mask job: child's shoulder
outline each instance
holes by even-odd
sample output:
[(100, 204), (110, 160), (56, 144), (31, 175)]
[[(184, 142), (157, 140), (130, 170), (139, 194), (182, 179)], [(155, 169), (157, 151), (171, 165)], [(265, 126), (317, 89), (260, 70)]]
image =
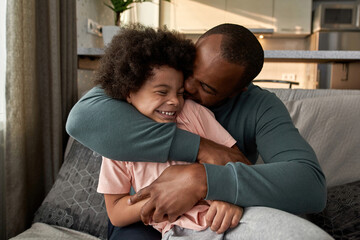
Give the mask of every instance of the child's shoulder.
[(201, 109), (199, 110), (207, 109), (207, 108), (198, 103), (195, 102), (195, 101), (188, 99), (186, 99), (184, 103), (184, 105), (183, 109), (187, 108), (188, 109), (193, 109), (197, 110)]
[(184, 102), (184, 104), (183, 109), (188, 108), (196, 108), (200, 106), (201, 106), (201, 105), (197, 103), (192, 100), (188, 99), (187, 98)]
[(202, 105), (193, 101), (194, 100), (186, 99), (184, 105), (183, 110), (194, 112), (199, 114), (199, 113), (204, 112), (211, 113), (209, 114), (214, 115), (212, 111), (209, 110), (209, 109)]
[(198, 118), (201, 116), (206, 116), (210, 115), (214, 117), (214, 115), (210, 110), (203, 106), (191, 100), (185, 100), (185, 102), (182, 110), (179, 116), (178, 115), (178, 120), (179, 118), (182, 120), (186, 122), (193, 120), (194, 118)]

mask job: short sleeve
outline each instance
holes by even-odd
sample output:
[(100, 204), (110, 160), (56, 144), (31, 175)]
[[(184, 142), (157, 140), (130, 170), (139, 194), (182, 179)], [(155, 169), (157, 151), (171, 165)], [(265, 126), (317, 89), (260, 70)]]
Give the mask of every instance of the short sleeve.
[(99, 178), (99, 181), (97, 191), (103, 194), (126, 194), (130, 192), (131, 184), (131, 176), (130, 172), (128, 168), (129, 167), (128, 162), (118, 161), (113, 160), (103, 157), (102, 162)]
[(228, 147), (232, 147), (236, 142), (236, 141), (221, 125), (215, 118), (214, 114), (208, 109), (190, 100), (186, 100), (182, 111), (179, 115), (177, 119), (177, 124), (179, 128), (195, 133), (203, 137)]

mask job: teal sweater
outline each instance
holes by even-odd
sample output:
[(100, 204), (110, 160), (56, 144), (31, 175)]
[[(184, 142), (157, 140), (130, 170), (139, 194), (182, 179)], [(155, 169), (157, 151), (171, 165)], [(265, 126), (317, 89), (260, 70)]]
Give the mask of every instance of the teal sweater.
[[(237, 141), (237, 146), (251, 162), (255, 164), (259, 153), (265, 164), (261, 164), (249, 166), (241, 163), (229, 163), (224, 166), (205, 164), (208, 188), (206, 199), (213, 200), (221, 200), (245, 207), (252, 206), (267, 206), (295, 213), (320, 212), (326, 205), (326, 184), (325, 179), (314, 152), (310, 145), (304, 140), (294, 126), (287, 110), (281, 101), (272, 93), (250, 84), (248, 90), (230, 99), (219, 107), (211, 109), (214, 113), (217, 119)], [(199, 136), (177, 128), (174, 123), (157, 123), (144, 116), (128, 103), (112, 99), (106, 95), (102, 89), (95, 87), (82, 97), (70, 112), (66, 127), (68, 133), (77, 140), (91, 149), (108, 158), (126, 161), (139, 161), (162, 162), (169, 160), (195, 162), (197, 155), (200, 140)]]

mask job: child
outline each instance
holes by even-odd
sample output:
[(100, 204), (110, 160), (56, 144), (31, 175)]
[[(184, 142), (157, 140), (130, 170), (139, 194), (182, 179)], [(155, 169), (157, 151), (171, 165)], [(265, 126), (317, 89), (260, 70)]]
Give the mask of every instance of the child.
[[(101, 85), (108, 95), (114, 98), (125, 100), (136, 108), (139, 112), (157, 122), (171, 124), (176, 123), (178, 127), (229, 147), (234, 146), (236, 142), (216, 120), (209, 110), (192, 101), (183, 99), (184, 87), (184, 78), (188, 77), (191, 73), (195, 56), (195, 47), (190, 40), (185, 40), (178, 34), (163, 30), (156, 30), (139, 26), (133, 26), (124, 30), (115, 37), (107, 49), (101, 63), (96, 82)], [(103, 193), (109, 218), (114, 226), (125, 226), (140, 221), (140, 211), (147, 199), (130, 206), (127, 203), (131, 186), (137, 191), (145, 187), (155, 180), (168, 166), (176, 164), (187, 164), (183, 162), (170, 161), (163, 163), (134, 162), (116, 161), (103, 157), (102, 165), (99, 180), (98, 192)], [(173, 223), (167, 221), (159, 223), (149, 223), (163, 234), (163, 238), (169, 239), (176, 235), (175, 229), (190, 229), (186, 234), (192, 235), (208, 228), (205, 218), (210, 205), (215, 207), (220, 201), (205, 201), (195, 206)], [(220, 202), (232, 210), (225, 213), (219, 210), (213, 217), (224, 221), (226, 213), (229, 227), (235, 227), (238, 223), (242, 214), (242, 208), (228, 203)], [(210, 234), (208, 229), (206, 234)]]

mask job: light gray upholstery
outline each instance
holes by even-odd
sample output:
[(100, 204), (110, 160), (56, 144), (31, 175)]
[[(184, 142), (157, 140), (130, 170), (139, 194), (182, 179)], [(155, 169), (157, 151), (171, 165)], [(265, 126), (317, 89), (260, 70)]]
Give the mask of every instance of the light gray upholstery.
[[(322, 227), (331, 234), (343, 237), (345, 233), (355, 237), (360, 235), (353, 227), (359, 225), (359, 196), (352, 194), (359, 191), (360, 186), (359, 182), (360, 176), (360, 94), (360, 90), (309, 90), (287, 89), (269, 89), (280, 98), (288, 109), (296, 127), (305, 139), (311, 144), (315, 151), (327, 179), (328, 186), (338, 186), (329, 188), (328, 207), (320, 214), (311, 216), (315, 223)], [(65, 156), (65, 160), (53, 187), (36, 214), (34, 221), (60, 226), (87, 233), (102, 239), (106, 238), (107, 217), (102, 196), (96, 193), (97, 179), (99, 172), (101, 157), (72, 139), (70, 138)], [(53, 232), (54, 228), (47, 228), (42, 225), (34, 224), (32, 228), (20, 235), (15, 239), (26, 239), (31, 234), (49, 236), (48, 230)], [(89, 239), (87, 235), (78, 234), (77, 239)], [(56, 231), (66, 230), (56, 227)], [(345, 213), (345, 217), (340, 215)]]
[(288, 109), (295, 125), (301, 134), (310, 144), (314, 148), (321, 166), (325, 174), (327, 181), (329, 187), (360, 180), (360, 114), (360, 90), (291, 90), (277, 89), (271, 91), (275, 93), (284, 103)]

